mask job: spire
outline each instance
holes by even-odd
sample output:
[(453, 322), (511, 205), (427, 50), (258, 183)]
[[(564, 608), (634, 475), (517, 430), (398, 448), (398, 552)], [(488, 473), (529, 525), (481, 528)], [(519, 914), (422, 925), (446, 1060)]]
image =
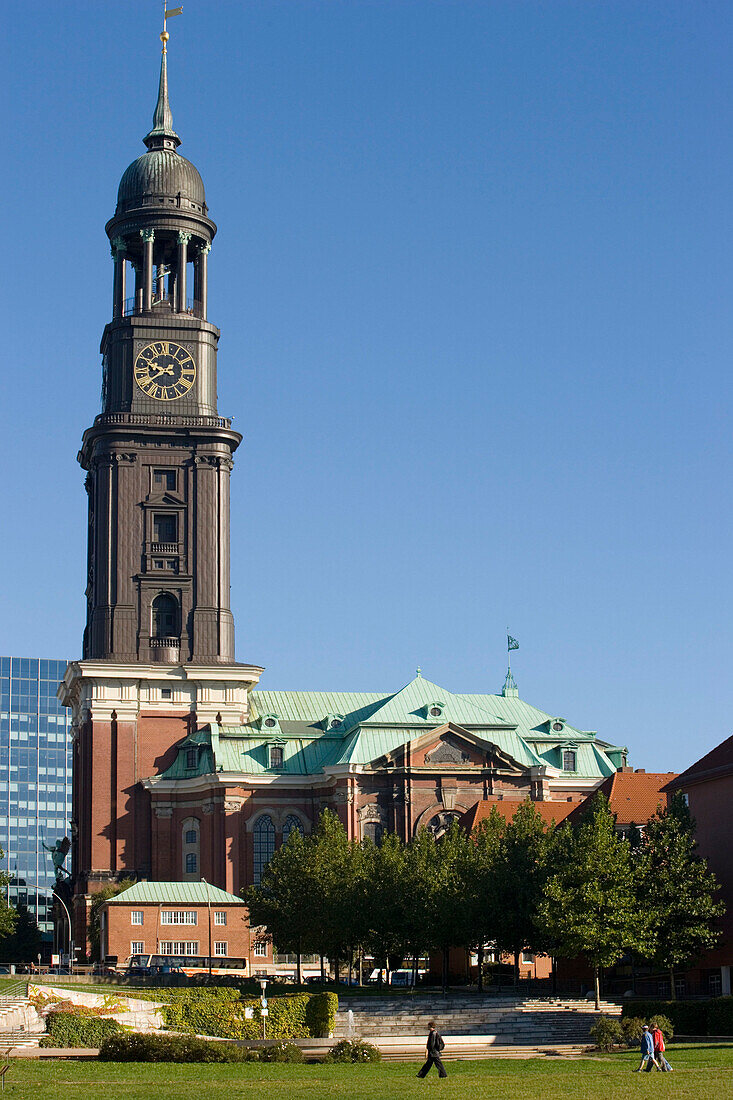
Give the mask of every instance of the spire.
[(163, 45), (162, 52), (158, 96), (153, 118), (153, 127), (143, 140), (149, 150), (169, 148), (175, 149), (181, 144), (181, 140), (173, 129), (172, 114), (169, 102), (167, 72), (167, 42), (170, 36), (165, 29), (160, 36)]
[(518, 697), (518, 688), (511, 671), (511, 667), (509, 667), (501, 693), (503, 697)]

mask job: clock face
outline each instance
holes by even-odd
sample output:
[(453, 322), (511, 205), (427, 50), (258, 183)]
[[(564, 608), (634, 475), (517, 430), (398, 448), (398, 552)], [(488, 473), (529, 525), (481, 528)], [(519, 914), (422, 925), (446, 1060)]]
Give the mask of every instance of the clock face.
[(196, 366), (193, 357), (187, 350), (177, 343), (168, 341), (156, 341), (145, 346), (136, 357), (134, 368), (135, 381), (141, 390), (148, 396), (161, 401), (174, 400), (186, 394), (192, 388), (196, 375)]

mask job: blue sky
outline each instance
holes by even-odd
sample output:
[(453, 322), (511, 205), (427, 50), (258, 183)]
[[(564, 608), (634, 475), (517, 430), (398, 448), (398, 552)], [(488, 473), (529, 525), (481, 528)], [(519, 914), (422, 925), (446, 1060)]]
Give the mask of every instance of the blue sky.
[[(466, 0), (187, 0), (183, 17), (170, 22), (171, 105), (183, 152), (201, 170), (218, 233), (210, 260), (210, 317), (220, 326), (219, 407), (245, 435), (232, 479), (233, 587), (238, 659), (264, 665), (269, 688), (395, 691), (421, 666), (427, 677), (456, 692), (499, 691), (506, 670), (505, 627), (522, 643), (512, 664), (523, 698), (630, 749), (633, 764), (651, 770), (681, 769), (731, 732), (730, 369), (733, 358), (733, 95), (733, 8), (721, 2)], [(5, 6), (2, 153), (6, 226), (1, 273), (7, 349), (0, 407), (2, 494), (0, 653), (78, 656), (84, 619), (85, 497), (76, 451), (99, 406), (101, 332), (110, 312), (112, 271), (104, 229), (124, 167), (142, 151), (157, 88), (159, 5), (152, 0)]]

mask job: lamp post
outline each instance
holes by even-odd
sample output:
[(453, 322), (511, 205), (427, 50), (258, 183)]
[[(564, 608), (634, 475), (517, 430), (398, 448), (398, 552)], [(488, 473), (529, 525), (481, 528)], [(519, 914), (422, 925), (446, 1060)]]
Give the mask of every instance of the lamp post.
[[(68, 922), (69, 938), (69, 949), (70, 971), (73, 975), (74, 949), (73, 934), (71, 917), (68, 908), (60, 895), (53, 887), (50, 893), (57, 898), (64, 910)], [(27, 885), (46, 893), (47, 887), (43, 887), (38, 884), (31, 882), (27, 882)]]
[(266, 1040), (266, 1018), (268, 1015), (268, 1004), (266, 995), (267, 979), (260, 979), (259, 983), (261, 988), (261, 995), (260, 999), (261, 1003), (261, 1012), (263, 1027), (263, 1040)]
[(208, 963), (209, 977), (212, 977), (212, 934), (211, 911), (211, 900), (209, 890), (209, 885), (206, 879), (202, 879), (202, 881), (206, 887), (208, 914)]

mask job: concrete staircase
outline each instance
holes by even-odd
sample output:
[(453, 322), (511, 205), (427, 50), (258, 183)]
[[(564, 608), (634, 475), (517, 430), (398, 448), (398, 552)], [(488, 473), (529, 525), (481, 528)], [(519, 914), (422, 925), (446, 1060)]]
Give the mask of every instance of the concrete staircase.
[(45, 1023), (31, 1003), (28, 997), (19, 992), (18, 994), (0, 997), (0, 1054), (11, 1048), (38, 1046), (38, 1041), (45, 1031)]
[(338, 1037), (355, 1036), (370, 1039), (426, 1036), (430, 1019), (435, 1019), (439, 1030), (446, 1038), (463, 1036), (482, 1037), (483, 1045), (544, 1047), (587, 1044), (590, 1040), (590, 1028), (600, 1014), (620, 1015), (620, 1006), (602, 1001), (600, 1013), (586, 1000), (502, 998), (460, 994), (444, 996), (438, 993), (433, 996), (341, 998), (335, 1024), (335, 1033)]

